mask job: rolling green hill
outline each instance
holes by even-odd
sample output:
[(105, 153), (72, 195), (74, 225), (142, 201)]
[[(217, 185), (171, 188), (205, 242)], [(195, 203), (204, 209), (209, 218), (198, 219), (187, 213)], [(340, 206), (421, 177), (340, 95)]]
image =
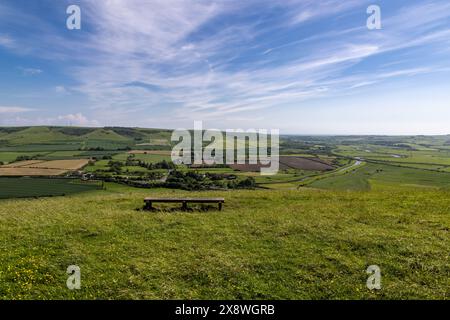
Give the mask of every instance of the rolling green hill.
[(132, 140), (127, 137), (121, 135), (112, 130), (106, 129), (100, 128), (102, 129), (97, 129), (91, 132), (80, 137), (84, 140), (101, 140), (116, 141), (120, 142), (124, 141), (128, 141)]
[(22, 130), (13, 132), (8, 134), (1, 137), (1, 140), (5, 141), (9, 144), (14, 145), (21, 145), (37, 143), (52, 143), (63, 140), (70, 141), (74, 139), (74, 138), (63, 133), (50, 127), (29, 127)]
[[(50, 127), (41, 126), (35, 127), (0, 128), (0, 151), (23, 151), (72, 150), (80, 148), (94, 148), (115, 149), (127, 147), (132, 147), (139, 144), (148, 145), (170, 145), (170, 141), (171, 131), (167, 130), (157, 129), (121, 128), (116, 127), (106, 128), (59, 127)], [(59, 147), (48, 147), (52, 145)]]

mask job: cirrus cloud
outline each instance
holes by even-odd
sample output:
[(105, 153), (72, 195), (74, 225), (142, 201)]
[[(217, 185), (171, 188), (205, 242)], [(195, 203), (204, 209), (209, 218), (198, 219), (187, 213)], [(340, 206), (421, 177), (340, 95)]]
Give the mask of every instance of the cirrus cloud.
[(33, 111), (33, 109), (21, 107), (15, 106), (0, 106), (0, 114), (14, 114), (28, 112)]

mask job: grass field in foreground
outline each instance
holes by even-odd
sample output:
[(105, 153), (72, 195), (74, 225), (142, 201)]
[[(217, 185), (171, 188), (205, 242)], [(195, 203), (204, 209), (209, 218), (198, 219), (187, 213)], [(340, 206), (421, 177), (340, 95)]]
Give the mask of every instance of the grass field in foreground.
[[(0, 200), (0, 299), (201, 299), (411, 299), (415, 298), (446, 299), (450, 297), (449, 229), (450, 225), (450, 191), (422, 190), (351, 192), (323, 191), (302, 189), (298, 191), (282, 191), (266, 190), (192, 193), (166, 190), (135, 190), (109, 185), (107, 190), (67, 197), (32, 200)], [(164, 212), (146, 213), (135, 210), (141, 207), (144, 195), (163, 196), (222, 196), (226, 198), (225, 211)], [(379, 265), (382, 273), (382, 291), (370, 292), (366, 287), (366, 267), (374, 264)], [(66, 267), (74, 264), (81, 267), (82, 288), (78, 292), (66, 289)]]

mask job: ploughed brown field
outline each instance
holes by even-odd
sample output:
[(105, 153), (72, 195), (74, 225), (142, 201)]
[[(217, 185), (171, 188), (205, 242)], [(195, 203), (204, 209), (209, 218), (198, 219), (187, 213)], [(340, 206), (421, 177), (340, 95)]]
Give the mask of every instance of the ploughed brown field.
[(6, 165), (0, 166), (2, 168), (12, 168), (27, 167), (27, 166), (43, 162), (42, 160), (28, 160), (26, 161), (22, 161), (13, 163)]
[(2, 166), (0, 166), (0, 176), (54, 176), (63, 174), (69, 171), (73, 171), (78, 170), (89, 164), (89, 159), (75, 159), (73, 160), (53, 160), (51, 161), (35, 160), (22, 161)]
[(288, 156), (280, 156), (280, 166), (282, 169), (286, 169), (290, 168), (297, 169), (317, 171), (323, 171), (332, 170), (335, 168), (328, 163), (318, 158), (308, 158)]
[[(291, 156), (280, 156), (280, 169), (295, 169), (317, 171), (322, 171), (333, 170), (334, 168), (333, 166), (320, 159), (316, 158), (307, 158)], [(249, 172), (253, 172), (260, 171), (260, 167), (267, 167), (260, 164), (235, 164), (230, 166), (232, 169), (242, 171)]]

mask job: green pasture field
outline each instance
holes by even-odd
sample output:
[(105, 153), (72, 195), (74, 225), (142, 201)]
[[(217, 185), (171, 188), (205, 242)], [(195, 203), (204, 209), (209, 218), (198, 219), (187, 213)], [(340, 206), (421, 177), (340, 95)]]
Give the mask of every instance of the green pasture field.
[(109, 168), (108, 164), (110, 160), (99, 160), (94, 163), (87, 166), (83, 169), (86, 172), (94, 172), (97, 170), (105, 170), (109, 169)]
[(98, 151), (87, 150), (85, 151), (81, 151), (75, 156), (80, 157), (87, 158), (91, 158), (95, 157), (96, 158), (100, 158), (100, 159), (104, 156), (114, 156), (121, 152), (119, 151), (110, 150)]
[(394, 184), (399, 187), (408, 186), (419, 186), (441, 188), (450, 188), (450, 174), (445, 172), (437, 172), (426, 170), (417, 169), (370, 163), (350, 173), (317, 180), (308, 185), (310, 187), (326, 189), (353, 190), (368, 190), (372, 181), (377, 182), (379, 186), (382, 182), (390, 185)]
[(143, 161), (149, 163), (156, 163), (161, 162), (164, 160), (169, 162), (170, 160), (171, 162), (171, 158), (169, 155), (165, 155), (147, 154), (135, 154), (135, 155), (134, 159)]
[[(147, 163), (155, 163), (162, 162), (163, 160), (167, 161), (171, 161), (171, 157), (168, 155), (147, 154), (146, 154), (133, 154), (134, 155), (133, 159), (143, 161)], [(114, 161), (115, 160), (122, 161), (126, 161), (128, 157), (132, 154), (122, 152), (113, 156)]]
[[(107, 190), (64, 197), (32, 200), (0, 200), (0, 241), (3, 247), (0, 256), (0, 299), (446, 299), (450, 299), (449, 228), (450, 192), (443, 190), (422, 190), (418, 189), (360, 192), (322, 191), (303, 189), (293, 191), (255, 190), (220, 192), (188, 192), (172, 190), (139, 190), (109, 184)], [(149, 213), (135, 210), (142, 207), (144, 196), (226, 197), (224, 210), (182, 212), (168, 210)], [(366, 289), (366, 267), (377, 264), (381, 269), (382, 289), (377, 292)], [(82, 286), (80, 290), (68, 290), (66, 269), (70, 264), (81, 267)]]
[(440, 166), (450, 166), (450, 154), (448, 158), (444, 156), (439, 156), (430, 154), (422, 155), (418, 154), (410, 155), (406, 158), (382, 157), (370, 156), (363, 157), (366, 159), (371, 160), (378, 160), (390, 162), (399, 163), (409, 164), (409, 163), (418, 165), (423, 164), (421, 165)]
[(267, 189), (280, 190), (296, 190), (299, 188), (298, 183), (294, 182), (280, 182), (276, 183), (272, 183), (266, 184), (262, 183), (258, 184), (258, 187)]
[(122, 169), (123, 172), (149, 172), (151, 171), (146, 168), (138, 166), (124, 166)]
[(37, 197), (60, 196), (89, 191), (98, 190), (100, 186), (98, 183), (87, 183), (72, 179), (59, 179), (37, 178), (0, 178), (0, 199), (33, 197)]
[(445, 171), (446, 171), (446, 169), (450, 167), (450, 166), (446, 165), (441, 165), (423, 164), (417, 163), (399, 162), (389, 161), (388, 164), (394, 166), (398, 166), (415, 168), (428, 170)]
[(55, 151), (75, 151), (80, 148), (80, 144), (76, 143), (72, 144), (67, 143), (65, 144), (34, 144), (20, 145), (6, 146), (0, 147), (0, 152), (34, 152), (41, 153)]
[(71, 159), (79, 157), (81, 157), (80, 155), (81, 151), (77, 150), (72, 150), (74, 151), (55, 151), (46, 153), (44, 157), (40, 157), (43, 158), (48, 158), (44, 160), (55, 159)]
[(9, 163), (15, 161), (18, 157), (23, 156), (34, 156), (43, 153), (35, 152), (0, 152), (0, 161), (4, 163)]
[(131, 147), (134, 145), (130, 142), (124, 141), (119, 141), (99, 140), (87, 140), (84, 145), (86, 149), (93, 148), (102, 148), (106, 150), (115, 150), (123, 148)]
[(263, 176), (258, 173), (254, 174), (253, 173), (255, 180), (258, 184), (262, 184), (267, 187), (270, 184), (279, 184), (293, 182), (298, 181), (306, 177), (314, 174), (318, 174), (318, 172), (312, 171), (290, 170), (286, 172), (279, 172), (278, 174), (270, 176)]
[[(223, 174), (236, 174), (234, 175), (244, 174), (244, 172), (236, 171), (232, 169), (227, 167), (223, 168), (188, 168), (187, 166), (182, 165), (178, 166), (177, 165), (177, 170), (183, 172), (187, 172), (189, 171), (201, 173), (205, 173), (210, 172), (208, 173)], [(250, 173), (245, 173), (248, 174), (252, 174)]]
[(130, 154), (123, 152), (116, 154), (112, 156), (113, 160), (120, 161), (126, 161), (129, 156), (130, 156)]
[[(404, 163), (422, 164), (425, 165), (450, 165), (450, 151), (440, 150), (431, 150), (411, 151), (404, 149), (391, 148), (376, 146), (364, 146), (360, 147), (354, 146), (339, 146), (335, 153), (343, 156), (354, 157), (360, 157), (368, 159), (397, 162)], [(394, 157), (394, 155), (398, 155), (402, 157)], [(366, 150), (371, 150), (371, 152), (367, 152)]]
[(348, 173), (324, 178), (316, 180), (310, 184), (307, 185), (308, 187), (324, 189), (351, 190), (370, 190), (370, 184), (368, 180), (369, 177), (367, 171), (363, 169), (359, 170), (355, 170)]

